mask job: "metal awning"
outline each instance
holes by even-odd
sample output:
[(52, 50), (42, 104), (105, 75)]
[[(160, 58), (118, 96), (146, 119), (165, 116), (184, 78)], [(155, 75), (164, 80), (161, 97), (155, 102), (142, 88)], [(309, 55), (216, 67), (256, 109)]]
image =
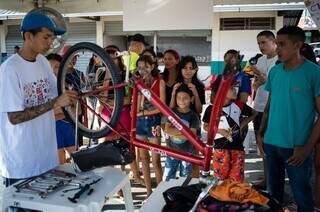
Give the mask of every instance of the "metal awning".
[[(118, 0), (61, 0), (57, 1), (47, 0), (45, 6), (53, 8), (59, 11), (66, 17), (80, 17), (103, 16), (122, 16), (123, 14), (122, 1)], [(255, 0), (213, 0), (214, 4), (213, 8), (213, 12), (243, 12), (266, 11), (282, 11), (301, 10), (305, 9), (304, 3), (302, 1), (292, 0), (264, 0), (263, 3), (259, 3)], [(0, 20), (13, 19), (20, 19), (24, 16), (26, 12), (32, 9), (32, 4), (33, 0), (28, 0), (22, 1), (16, 0), (0, 0)]]
[(217, 4), (213, 6), (213, 11), (216, 12), (245, 12), (264, 11), (274, 11), (289, 10), (287, 11), (296, 10), (301, 10), (305, 9), (304, 3), (302, 2), (288, 2), (286, 3), (277, 3), (251, 4), (223, 4), (219, 5)]
[(8, 10), (6, 10), (0, 9), (0, 20), (11, 19), (19, 19), (25, 15), (25, 13), (16, 11)]
[[(108, 11), (106, 12), (96, 12), (78, 13), (73, 13), (61, 14), (65, 17), (87, 17), (104, 16), (122, 16), (124, 12), (120, 11), (112, 11), (108, 12)], [(9, 10), (1, 10), (0, 8), (0, 20), (17, 19), (22, 19), (25, 15), (26, 14), (25, 12), (21, 12)]]
[(35, 2), (37, 2), (39, 7), (43, 6), (47, 7), (52, 8), (58, 11), (66, 17), (80, 17), (103, 16), (109, 16), (122, 15), (122, 0), (0, 0), (0, 18), (5, 19), (13, 19), (22, 18), (25, 13), (35, 8)]

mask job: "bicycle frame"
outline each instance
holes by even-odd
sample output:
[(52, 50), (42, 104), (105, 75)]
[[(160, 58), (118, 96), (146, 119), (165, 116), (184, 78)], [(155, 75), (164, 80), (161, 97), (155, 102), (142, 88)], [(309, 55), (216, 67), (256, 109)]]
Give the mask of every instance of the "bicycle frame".
[[(164, 155), (173, 157), (177, 159), (186, 161), (204, 168), (201, 171), (202, 176), (207, 176), (209, 175), (213, 144), (213, 140), (217, 132), (220, 117), (225, 97), (229, 88), (230, 88), (233, 81), (233, 74), (230, 74), (222, 78), (219, 88), (215, 96), (213, 104), (214, 106), (210, 118), (208, 134), (208, 139), (205, 145), (179, 118), (179, 117), (150, 90), (143, 83), (141, 78), (134, 79), (134, 83), (132, 95), (131, 116), (131, 125), (130, 140), (131, 146), (141, 148)], [(163, 115), (167, 117), (170, 122), (188, 139), (202, 155), (197, 156), (192, 154), (179, 151), (163, 146), (143, 141), (136, 138), (136, 128), (137, 116), (138, 102), (138, 92), (139, 92), (158, 109)], [(105, 122), (110, 129), (124, 139), (129, 141), (129, 139), (125, 137), (111, 127), (103, 117), (85, 104), (82, 104), (95, 115)], [(113, 86), (107, 87), (91, 92), (84, 93), (80, 96), (85, 96), (97, 92), (99, 92), (113, 88), (117, 88), (121, 89), (128, 84), (124, 82)]]
[[(231, 75), (222, 80), (213, 103), (216, 106), (212, 109), (209, 125), (208, 136), (208, 140), (206, 144), (205, 144), (195, 135), (192, 132), (180, 119), (166, 104), (161, 101), (159, 97), (155, 95), (152, 91), (145, 87), (141, 79), (136, 80), (133, 90), (131, 112), (132, 110), (132, 114), (130, 140), (131, 144), (134, 146), (176, 158), (176, 159), (183, 160), (202, 167), (202, 175), (209, 175), (211, 157), (212, 155), (213, 139), (217, 131), (221, 112), (226, 94), (231, 85), (233, 79), (233, 75)], [(175, 150), (159, 145), (150, 143), (140, 140), (136, 138), (136, 127), (137, 113), (135, 112), (138, 108), (138, 94), (139, 90), (146, 99), (152, 103), (162, 114), (167, 117), (170, 122), (188, 139), (203, 156), (198, 156), (183, 152)]]
[[(202, 167), (201, 174), (204, 177), (210, 175), (210, 164), (212, 155), (213, 141), (218, 129), (218, 126), (223, 105), (226, 95), (233, 81), (235, 68), (232, 64), (227, 64), (225, 68), (223, 76), (213, 102), (214, 107), (212, 109), (209, 123), (208, 138), (206, 143), (200, 140), (181, 120), (166, 104), (161, 101), (159, 97), (146, 87), (143, 82), (141, 77), (134, 75), (130, 84), (133, 85), (132, 95), (131, 116), (131, 124), (130, 139), (128, 134), (122, 135), (109, 124), (102, 116), (80, 99), (80, 103), (83, 108), (89, 110), (95, 116), (99, 117), (106, 125), (113, 132), (124, 139), (130, 142), (131, 148), (136, 147), (141, 148), (178, 159), (183, 160)], [(155, 144), (140, 140), (136, 137), (136, 133), (138, 104), (138, 94), (139, 92), (161, 112), (186, 138), (195, 148), (200, 154), (196, 155), (172, 149), (159, 144)], [(117, 83), (112, 86), (107, 86), (94, 89), (96, 90), (81, 93), (79, 97), (84, 97), (97, 94), (110, 89), (122, 89), (129, 84), (129, 80), (127, 78), (125, 82)], [(126, 76), (129, 76), (129, 67), (126, 71)], [(128, 52), (119, 53), (119, 57), (122, 54), (128, 54)]]
[[(204, 168), (201, 171), (202, 176), (207, 176), (209, 175), (213, 144), (213, 140), (217, 132), (221, 112), (226, 94), (232, 83), (233, 79), (233, 74), (230, 74), (222, 79), (219, 88), (215, 96), (213, 104), (214, 106), (210, 118), (207, 143), (205, 144), (195, 135), (192, 132), (168, 106), (162, 102), (158, 96), (157, 96), (143, 84), (142, 79), (138, 78), (134, 80), (132, 99), (131, 112), (132, 116), (131, 123), (130, 141), (131, 145), (136, 147), (141, 148), (164, 155), (173, 157), (177, 159), (186, 161)], [(176, 150), (163, 146), (143, 141), (136, 138), (136, 128), (137, 116), (138, 102), (138, 91), (159, 110), (163, 115), (167, 117), (170, 122), (187, 138), (202, 155), (198, 156)], [(84, 104), (84, 106), (97, 116), (102, 119), (113, 132), (119, 135), (126, 140), (129, 140), (114, 129), (97, 113), (92, 109)], [(127, 85), (127, 83), (122, 83), (101, 89), (93, 92), (99, 92), (113, 88), (121, 88)], [(82, 96), (90, 95), (92, 92), (83, 93)]]

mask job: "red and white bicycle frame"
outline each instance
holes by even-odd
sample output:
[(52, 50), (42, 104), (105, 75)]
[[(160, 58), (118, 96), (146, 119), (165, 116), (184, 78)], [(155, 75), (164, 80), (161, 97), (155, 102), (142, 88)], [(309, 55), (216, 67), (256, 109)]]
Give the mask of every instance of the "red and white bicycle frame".
[[(208, 134), (208, 138), (207, 142), (203, 142), (195, 135), (192, 132), (180, 119), (168, 106), (161, 101), (159, 97), (155, 95), (152, 91), (147, 88), (140, 79), (137, 79), (133, 88), (132, 103), (131, 109), (132, 113), (130, 140), (131, 144), (134, 146), (155, 152), (181, 160), (183, 160), (202, 167), (202, 175), (208, 175), (210, 170), (210, 163), (212, 155), (213, 139), (217, 132), (220, 115), (225, 97), (227, 92), (230, 87), (233, 80), (233, 75), (230, 75), (222, 80), (219, 88), (215, 97), (213, 104), (214, 106), (210, 118)], [(167, 147), (140, 140), (136, 138), (136, 127), (137, 113), (136, 113), (138, 105), (138, 92), (139, 92), (158, 109), (163, 115), (167, 117), (170, 122), (188, 139), (201, 154), (198, 156), (183, 152), (171, 149)]]

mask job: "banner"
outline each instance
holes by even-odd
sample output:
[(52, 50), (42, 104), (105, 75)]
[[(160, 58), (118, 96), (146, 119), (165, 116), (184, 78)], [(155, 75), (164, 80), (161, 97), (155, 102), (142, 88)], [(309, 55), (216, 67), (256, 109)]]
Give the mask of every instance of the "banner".
[(320, 0), (304, 0), (305, 5), (307, 8), (312, 18), (312, 19), (318, 28), (319, 26), (320, 28)]

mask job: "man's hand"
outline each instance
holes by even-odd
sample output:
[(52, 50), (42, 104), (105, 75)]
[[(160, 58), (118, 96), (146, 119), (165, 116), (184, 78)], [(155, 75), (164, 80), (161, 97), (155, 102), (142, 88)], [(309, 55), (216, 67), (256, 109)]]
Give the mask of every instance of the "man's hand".
[(294, 152), (292, 156), (287, 160), (287, 163), (292, 166), (301, 166), (306, 159), (311, 153), (313, 149), (314, 148), (310, 148), (308, 144), (305, 145), (301, 147), (296, 147), (294, 148)]
[(55, 108), (54, 111), (55, 119), (57, 120), (61, 120), (65, 118), (62, 108)]
[(259, 70), (254, 66), (252, 66), (252, 71), (253, 69), (255, 84), (256, 82), (258, 86), (259, 84), (259, 86), (265, 83), (267, 79), (267, 78), (266, 74), (265, 74)]
[(64, 107), (72, 105), (76, 105), (75, 104), (77, 100), (77, 96), (78, 96), (76, 91), (69, 90), (65, 90), (67, 91), (61, 95), (59, 97), (58, 96), (54, 105), (54, 107)]
[(256, 140), (257, 146), (259, 150), (260, 154), (260, 155), (264, 160), (266, 157), (266, 155), (263, 148), (263, 138), (261, 134), (262, 133), (257, 133)]

